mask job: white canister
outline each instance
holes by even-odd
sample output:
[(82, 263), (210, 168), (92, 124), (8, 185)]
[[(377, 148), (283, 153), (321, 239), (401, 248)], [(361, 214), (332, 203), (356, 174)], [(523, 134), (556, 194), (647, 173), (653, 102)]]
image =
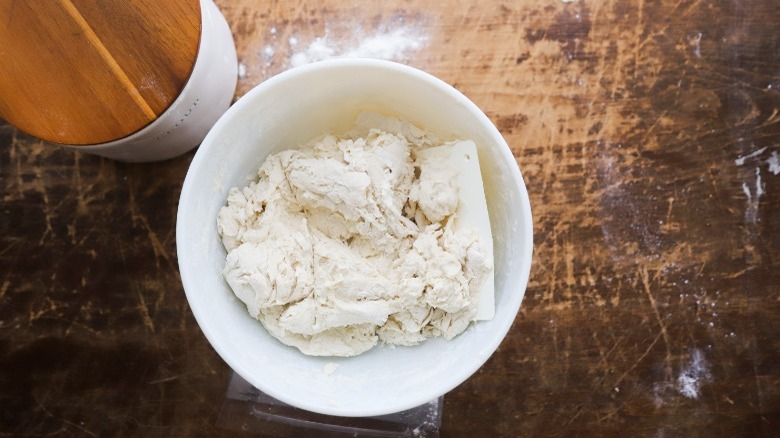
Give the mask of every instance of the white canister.
[(202, 27), (198, 53), (189, 80), (175, 101), (154, 121), (140, 130), (126, 137), (113, 141), (94, 145), (64, 146), (73, 149), (127, 162), (147, 162), (165, 160), (182, 154), (199, 145), (209, 130), (230, 105), (237, 83), (237, 57), (234, 41), (229, 27), (224, 17), (212, 0), (200, 0), (202, 20)]

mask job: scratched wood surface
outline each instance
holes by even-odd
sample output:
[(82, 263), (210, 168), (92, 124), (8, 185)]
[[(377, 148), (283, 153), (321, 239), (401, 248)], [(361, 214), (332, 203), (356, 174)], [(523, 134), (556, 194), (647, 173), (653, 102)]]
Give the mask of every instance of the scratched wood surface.
[[(237, 98), (256, 84), (296, 64), (324, 56), (368, 52), (365, 42), (396, 41), (396, 46), (372, 52), (427, 70), (459, 88), (490, 116), (510, 144), (527, 183), (534, 213), (535, 249), (531, 279), (521, 311), (497, 353), (474, 376), (446, 396), (441, 436), (773, 436), (780, 425), (780, 11), (774, 0), (487, 1), (305, 2), (218, 0), (236, 38), (241, 67)], [(192, 154), (158, 164), (130, 165), (65, 151), (0, 124), (0, 434), (206, 436), (240, 434), (215, 426), (230, 371), (207, 343), (188, 309), (177, 272), (174, 228), (178, 194)]]

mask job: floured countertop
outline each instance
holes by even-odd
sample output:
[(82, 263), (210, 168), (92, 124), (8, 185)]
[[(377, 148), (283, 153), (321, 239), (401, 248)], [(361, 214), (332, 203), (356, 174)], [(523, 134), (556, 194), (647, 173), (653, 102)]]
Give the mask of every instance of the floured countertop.
[[(253, 0), (217, 0), (235, 35), (241, 67), (237, 95), (292, 66), (337, 56), (372, 56), (400, 61), (429, 72), (457, 87), (489, 115), (511, 146), (527, 184), (535, 221), (535, 250), (530, 282), (519, 316), (496, 354), (472, 377), (444, 397), (442, 436), (770, 436), (780, 425), (780, 163), (780, 10), (773, 0), (733, 2), (560, 0), (496, 2), (457, 0), (450, 2), (257, 2)], [(217, 424), (231, 372), (205, 340), (188, 308), (177, 272), (174, 226), (179, 191), (192, 154), (158, 164), (128, 165), (65, 151), (0, 124), (0, 322), (2, 329), (0, 355), (0, 432), (14, 435), (64, 433), (102, 436), (116, 434), (233, 435)]]

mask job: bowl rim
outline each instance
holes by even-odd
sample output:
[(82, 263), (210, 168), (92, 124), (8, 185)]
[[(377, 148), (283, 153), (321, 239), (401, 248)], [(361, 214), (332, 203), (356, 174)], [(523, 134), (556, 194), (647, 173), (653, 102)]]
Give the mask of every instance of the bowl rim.
[(223, 114), (209, 131), (194, 155), (184, 180), (177, 209), (176, 241), (179, 272), (188, 303), (199, 327), (211, 346), (233, 371), (263, 392), (281, 401), (296, 407), (321, 414), (348, 417), (364, 417), (391, 414), (420, 406), (449, 392), (472, 376), (494, 354), (516, 320), (528, 283), (531, 267), (533, 248), (533, 222), (528, 192), (518, 165), (510, 166), (511, 182), (517, 189), (520, 201), (521, 227), (517, 233), (526, 237), (525, 244), (516, 256), (521, 258), (519, 281), (512, 287), (518, 291), (510, 296), (509, 305), (515, 310), (513, 316), (495, 330), (491, 331), (482, 349), (486, 354), (458, 373), (453, 373), (432, 392), (386, 403), (379, 407), (366, 407), (347, 409), (340, 406), (327, 406), (313, 403), (278, 392), (252, 377), (253, 373), (223, 345), (219, 341), (215, 330), (211, 325), (205, 309), (193, 304), (193, 298), (198, 285), (191, 282), (189, 265), (190, 256), (185, 250), (181, 239), (190, 221), (183, 208), (194, 195), (193, 188), (195, 175), (201, 173), (201, 168), (209, 165), (206, 157), (211, 144), (220, 136), (225, 125), (246, 106), (277, 84), (320, 70), (359, 67), (389, 69), (421, 80), (455, 98), (469, 110), (490, 134), (490, 138), (497, 143), (501, 159), (511, 163), (516, 160), (508, 144), (497, 128), (482, 110), (466, 96), (449, 84), (431, 74), (410, 66), (391, 61), (365, 58), (340, 58), (316, 62), (289, 69), (258, 84), (240, 98)]

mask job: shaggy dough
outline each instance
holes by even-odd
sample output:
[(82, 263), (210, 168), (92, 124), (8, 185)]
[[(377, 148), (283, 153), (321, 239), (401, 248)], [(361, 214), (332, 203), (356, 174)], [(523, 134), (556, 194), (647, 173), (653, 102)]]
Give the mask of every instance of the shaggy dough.
[(256, 179), (243, 189), (231, 188), (226, 204), (218, 214), (218, 230), (228, 254), (223, 274), (238, 298), (245, 303), (250, 314), (261, 321), (273, 336), (307, 354), (321, 356), (354, 356), (374, 347), (379, 340), (394, 345), (416, 345), (429, 337), (442, 336), (449, 340), (464, 331), (475, 315), (480, 286), (492, 269), (492, 254), (486, 254), (475, 230), (455, 230), (453, 217), (459, 200), (455, 171), (430, 154), (417, 158), (416, 151), (443, 144), (435, 137), (405, 121), (366, 112), (359, 117), (353, 130), (341, 136), (327, 135), (297, 149), (270, 155), (261, 166)]

